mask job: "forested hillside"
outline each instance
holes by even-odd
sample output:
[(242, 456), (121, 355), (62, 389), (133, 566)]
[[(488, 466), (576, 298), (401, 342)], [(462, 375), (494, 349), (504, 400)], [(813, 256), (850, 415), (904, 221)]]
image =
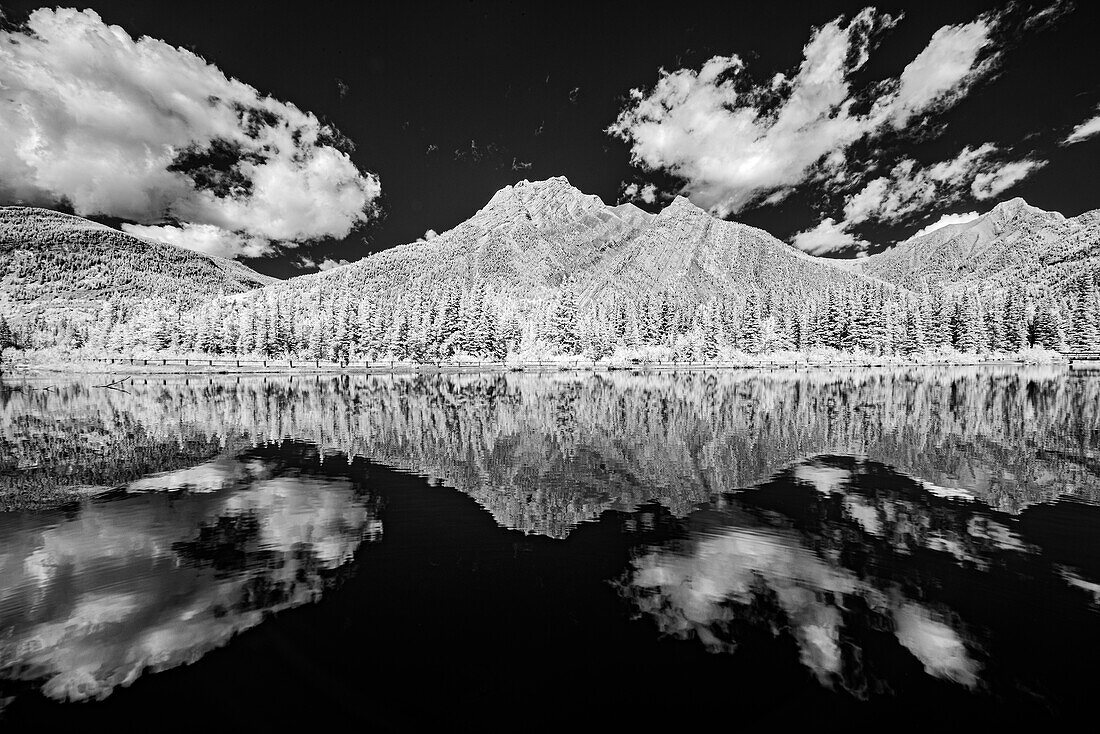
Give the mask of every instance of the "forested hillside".
[(36, 208), (0, 206), (0, 312), (12, 323), (33, 331), (40, 341), (62, 340), (80, 343), (98, 321), (136, 322), (149, 308), (176, 316), (216, 297), (241, 293), (274, 282), (273, 278), (261, 275), (241, 263), (135, 237), (82, 218)]
[[(52, 240), (35, 229), (7, 226), (4, 241), (21, 263), (7, 265), (0, 311), (26, 332), (30, 346), (83, 353), (248, 355), (341, 361), (372, 360), (534, 359), (566, 354), (597, 360), (614, 355), (699, 360), (788, 351), (855, 352), (878, 355), (912, 355), (930, 350), (1004, 354), (1034, 347), (1100, 349), (1100, 217), (1093, 212), (1069, 220), (1012, 199), (971, 223), (945, 227), (857, 264), (807, 256), (756, 228), (713, 218), (681, 197), (655, 216), (628, 204), (612, 207), (556, 178), (506, 187), (468, 221), (432, 239), (399, 246), (327, 272), (272, 282), (237, 264), (131, 238), (91, 223)], [(62, 319), (66, 309), (82, 309), (95, 319)], [(107, 273), (111, 256), (125, 266)]]

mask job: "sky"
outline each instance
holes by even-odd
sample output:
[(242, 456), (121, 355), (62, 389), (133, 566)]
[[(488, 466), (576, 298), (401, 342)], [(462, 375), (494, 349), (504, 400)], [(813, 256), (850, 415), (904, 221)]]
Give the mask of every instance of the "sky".
[(44, 206), (89, 216), (142, 236), (235, 258), (279, 278), (308, 273), (447, 230), (470, 217), (505, 185), (559, 175), (610, 204), (629, 200), (653, 212), (681, 194), (713, 214), (760, 227), (808, 253), (845, 257), (873, 253), (926, 229), (971, 218), (1014, 196), (1069, 216), (1100, 207), (1100, 86), (1094, 49), (1100, 26), (1100, 7), (1084, 2), (739, 3), (671, 5), (454, 2), (445, 4), (226, 2), (91, 2), (75, 10), (0, 0), (0, 203)]

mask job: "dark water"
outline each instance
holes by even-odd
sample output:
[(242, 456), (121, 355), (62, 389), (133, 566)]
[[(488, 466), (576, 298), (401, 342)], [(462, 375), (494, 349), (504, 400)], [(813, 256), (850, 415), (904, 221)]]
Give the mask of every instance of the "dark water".
[(137, 379), (121, 392), (78, 377), (5, 384), (0, 393), (0, 724), (6, 731), (92, 725), (166, 728), (359, 725), (398, 730), (420, 725), (517, 730), (606, 724), (635, 728), (794, 721), (820, 728), (1013, 723), (1090, 713), (1100, 673), (1100, 378), (1053, 368), (752, 374), (468, 375), (457, 376)]

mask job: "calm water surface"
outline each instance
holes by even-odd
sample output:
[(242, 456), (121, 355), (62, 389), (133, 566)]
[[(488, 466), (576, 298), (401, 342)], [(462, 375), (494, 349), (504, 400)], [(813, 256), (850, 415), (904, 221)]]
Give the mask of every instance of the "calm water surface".
[(5, 730), (96, 724), (182, 728), (368, 724), (385, 730), (427, 725), (519, 730), (611, 723), (628, 728), (795, 721), (826, 729), (856, 724), (991, 723), (1087, 714), (1095, 703), (1100, 636), (1100, 377), (1056, 367), (760, 373), (135, 378), (123, 391), (96, 387), (100, 378), (60, 377), (0, 384), (0, 721)]

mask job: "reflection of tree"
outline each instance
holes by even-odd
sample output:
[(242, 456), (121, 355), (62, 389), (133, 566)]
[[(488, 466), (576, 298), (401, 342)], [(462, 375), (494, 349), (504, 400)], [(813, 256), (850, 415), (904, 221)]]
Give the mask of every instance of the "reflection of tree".
[[(976, 369), (964, 368), (746, 373), (551, 375), (514, 374), (264, 378), (241, 377), (137, 381), (130, 396), (90, 391), (78, 384), (24, 403), (15, 398), (3, 409), (3, 416), (95, 413), (110, 425), (135, 425), (166, 445), (214, 446), (233, 441), (278, 441), (287, 436), (314, 442), (324, 450), (363, 456), (404, 470), (439, 478), (473, 496), (505, 526), (556, 536), (609, 508), (630, 508), (654, 498), (682, 515), (713, 495), (760, 481), (790, 462), (822, 452), (866, 455), (947, 490), (963, 490), (1007, 512), (1066, 493), (1100, 499), (1096, 438), (1100, 423), (1100, 383), (1074, 378), (1056, 367)], [(20, 444), (20, 462), (48, 467), (55, 463), (53, 445), (36, 437), (38, 428), (5, 423), (2, 432), (10, 445)]]

